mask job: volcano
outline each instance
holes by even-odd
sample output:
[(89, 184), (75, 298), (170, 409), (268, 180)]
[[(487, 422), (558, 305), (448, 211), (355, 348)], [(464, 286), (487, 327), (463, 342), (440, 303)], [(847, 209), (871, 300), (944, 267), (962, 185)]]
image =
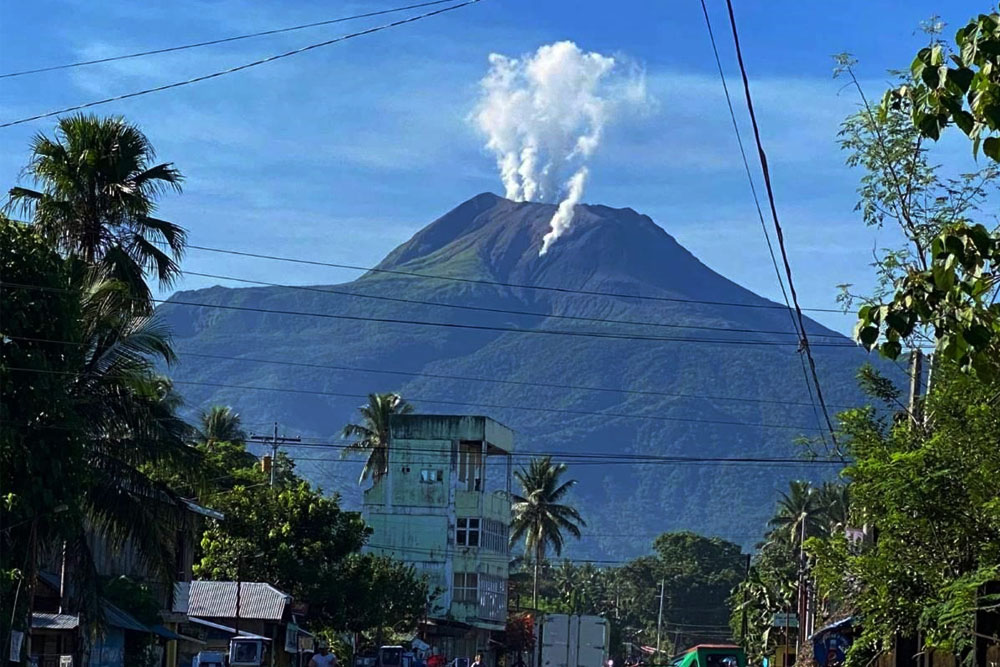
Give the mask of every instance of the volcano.
[[(313, 443), (334, 441), (368, 392), (398, 391), (422, 412), (489, 415), (515, 429), (518, 451), (694, 457), (796, 457), (799, 437), (819, 438), (820, 432), (788, 311), (709, 269), (650, 218), (632, 210), (585, 204), (576, 208), (572, 228), (541, 258), (537, 252), (556, 206), (512, 201), (486, 193), (468, 200), (422, 229), (372, 270), (350, 283), (307, 287), (213, 288), (176, 293), (159, 311), (173, 329), (180, 361), (171, 372), (192, 410), (219, 403), (233, 406), (249, 425), (274, 420)], [(571, 545), (573, 556), (628, 557), (647, 550), (651, 536), (666, 530), (688, 529), (746, 544), (759, 540), (778, 494), (793, 479), (817, 479), (834, 474), (835, 468), (805, 464), (756, 466), (676, 461), (639, 464), (623, 459), (569, 460), (570, 477), (578, 480), (573, 496), (589, 526), (583, 541)], [(863, 404), (854, 377), (866, 356), (841, 334), (807, 321), (825, 397), (832, 408)], [(359, 462), (341, 459), (336, 448), (288, 447), (302, 472), (350, 506), (360, 503)]]

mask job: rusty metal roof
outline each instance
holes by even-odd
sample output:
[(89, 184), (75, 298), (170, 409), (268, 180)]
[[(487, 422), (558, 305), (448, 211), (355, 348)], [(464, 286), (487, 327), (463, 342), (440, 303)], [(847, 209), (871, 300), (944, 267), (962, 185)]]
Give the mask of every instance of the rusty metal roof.
[[(236, 618), (237, 582), (227, 581), (191, 581), (190, 588), (188, 610), (188, 615), (211, 618)], [(259, 582), (242, 582), (239, 586), (240, 607), (239, 618), (281, 621), (292, 597), (268, 584)]]

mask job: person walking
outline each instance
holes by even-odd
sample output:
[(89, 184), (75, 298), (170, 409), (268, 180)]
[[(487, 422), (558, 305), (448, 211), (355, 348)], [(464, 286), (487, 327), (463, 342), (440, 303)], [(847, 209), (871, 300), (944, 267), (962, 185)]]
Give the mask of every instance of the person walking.
[(329, 652), (328, 646), (325, 642), (321, 642), (318, 647), (318, 652), (314, 654), (309, 663), (309, 667), (337, 667), (338, 661), (335, 655)]

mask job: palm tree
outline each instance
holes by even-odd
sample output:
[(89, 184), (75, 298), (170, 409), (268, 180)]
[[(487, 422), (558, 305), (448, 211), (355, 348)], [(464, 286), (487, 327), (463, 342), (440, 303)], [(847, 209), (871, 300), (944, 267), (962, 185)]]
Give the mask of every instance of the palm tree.
[(564, 463), (553, 464), (551, 457), (532, 458), (528, 467), (515, 472), (515, 476), (521, 485), (522, 495), (514, 495), (512, 511), (514, 515), (510, 539), (512, 545), (524, 537), (526, 553), (532, 553), (534, 563), (533, 606), (537, 608), (538, 600), (539, 568), (549, 546), (557, 556), (561, 554), (564, 542), (562, 530), (577, 538), (581, 535), (580, 528), (586, 525), (575, 507), (559, 503), (575, 484), (577, 480), (559, 481), (568, 468)]
[(823, 484), (819, 491), (819, 495), (823, 519), (827, 532), (831, 534), (842, 531), (848, 527), (850, 503), (849, 485), (828, 481)]
[(804, 537), (820, 535), (826, 532), (820, 493), (812, 484), (806, 481), (791, 481), (787, 492), (782, 492), (775, 515), (768, 524), (778, 536), (788, 538), (792, 544), (800, 546)]
[(79, 257), (105, 277), (128, 285), (136, 307), (150, 311), (151, 293), (145, 279), (147, 273), (155, 274), (162, 287), (169, 286), (180, 273), (178, 262), (185, 244), (185, 231), (176, 224), (155, 218), (156, 199), (167, 190), (180, 191), (181, 175), (170, 163), (155, 164), (155, 151), (145, 135), (135, 126), (118, 117), (106, 117), (78, 114), (60, 119), (54, 139), (38, 133), (31, 144), (32, 157), (26, 169), (38, 189), (15, 187), (10, 190), (7, 208), (18, 208), (30, 215), (43, 231), (64, 253)]
[(373, 393), (368, 395), (368, 404), (359, 407), (362, 423), (348, 423), (343, 430), (343, 437), (356, 439), (344, 449), (343, 455), (347, 456), (354, 452), (366, 452), (368, 457), (359, 479), (359, 485), (370, 476), (375, 484), (386, 474), (388, 467), (389, 424), (391, 415), (412, 413), (414, 407), (397, 394), (391, 393), (377, 394)]
[(174, 538), (184, 510), (178, 496), (169, 485), (155, 480), (150, 472), (162, 469), (193, 470), (198, 454), (187, 444), (191, 427), (177, 415), (178, 399), (169, 381), (156, 373), (156, 363), (171, 363), (174, 359), (167, 329), (152, 316), (139, 316), (123, 310), (122, 303), (131, 299), (129, 290), (119, 282), (88, 283), (81, 291), (82, 354), (78, 372), (69, 384), (81, 437), (81, 457), (85, 467), (77, 522), (67, 527), (68, 533), (63, 535), (85, 593), (95, 595), (96, 567), (88, 536), (96, 533), (113, 553), (129, 544), (135, 547), (137, 557), (168, 578), (174, 565)]
[(239, 445), (245, 444), (247, 436), (242, 427), (240, 415), (227, 406), (214, 405), (208, 410), (202, 412), (199, 419), (200, 425), (196, 433), (197, 441), (210, 445), (220, 442), (227, 442)]

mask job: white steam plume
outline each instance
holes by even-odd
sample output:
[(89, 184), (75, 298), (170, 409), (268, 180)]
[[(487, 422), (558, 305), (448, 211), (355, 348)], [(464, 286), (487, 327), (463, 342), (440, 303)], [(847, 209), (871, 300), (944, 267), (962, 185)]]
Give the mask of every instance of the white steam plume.
[(551, 230), (545, 235), (540, 254), (545, 254), (553, 242), (571, 226), (575, 205), (581, 200), (588, 171), (585, 165), (599, 144), (605, 125), (620, 112), (648, 105), (644, 77), (633, 68), (624, 69), (614, 58), (596, 53), (586, 53), (569, 40), (541, 46), (536, 52), (517, 59), (493, 53), (489, 57), (490, 71), (482, 80), (482, 95), (473, 117), (476, 126), (487, 138), (486, 147), (495, 154), (507, 198), (519, 201), (560, 202), (559, 208), (551, 220)]

